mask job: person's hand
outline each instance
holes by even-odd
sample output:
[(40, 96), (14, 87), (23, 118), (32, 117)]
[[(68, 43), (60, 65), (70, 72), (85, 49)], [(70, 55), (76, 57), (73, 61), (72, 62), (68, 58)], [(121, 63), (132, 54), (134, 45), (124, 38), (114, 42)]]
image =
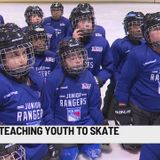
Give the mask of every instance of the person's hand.
[(118, 106), (115, 107), (115, 112), (114, 110), (115, 114), (115, 123), (119, 125), (128, 125), (132, 124), (131, 109), (132, 108), (127, 105), (122, 103), (119, 103)]
[(82, 30), (78, 29), (75, 29), (72, 35), (72, 39), (73, 38), (77, 40), (80, 40), (78, 39), (83, 38), (83, 34)]

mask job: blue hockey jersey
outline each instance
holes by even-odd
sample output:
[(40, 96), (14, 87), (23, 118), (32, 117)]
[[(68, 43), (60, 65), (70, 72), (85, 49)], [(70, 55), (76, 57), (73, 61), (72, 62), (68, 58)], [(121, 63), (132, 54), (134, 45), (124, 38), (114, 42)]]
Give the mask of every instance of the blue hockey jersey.
[(103, 37), (96, 37), (93, 35), (90, 39), (85, 45), (86, 50), (88, 51), (88, 69), (93, 75), (98, 77), (101, 80), (103, 84), (110, 78), (113, 70), (113, 59), (110, 48), (108, 41)]
[(105, 36), (106, 32), (103, 26), (97, 25), (95, 25), (95, 28), (94, 35), (98, 37), (102, 37), (106, 38), (106, 34)]
[(56, 53), (47, 50), (47, 52), (46, 50), (43, 54), (35, 55), (35, 62), (34, 67), (37, 72), (43, 77), (46, 78), (50, 73), (51, 72), (53, 71), (57, 64), (56, 57)]
[(4, 24), (4, 20), (2, 15), (0, 15), (0, 25)]
[(113, 72), (113, 56), (112, 56), (110, 47), (108, 41), (103, 37), (97, 37), (93, 34), (89, 40), (89, 41), (84, 44), (84, 46), (88, 53), (88, 69), (92, 74), (100, 79), (103, 84), (110, 78)]
[(160, 144), (144, 144), (141, 149), (140, 155), (140, 159), (138, 160), (160, 160)]
[(42, 26), (44, 27), (44, 28), (47, 34), (47, 35), (49, 42), (49, 49), (51, 50), (51, 48), (54, 48), (54, 50), (51, 51), (55, 52), (56, 52), (56, 51), (55, 47), (56, 49), (57, 45), (56, 34), (54, 28), (51, 26), (46, 24)]
[(115, 94), (117, 99), (119, 102), (128, 103), (129, 100), (134, 104), (145, 110), (153, 112), (159, 112), (160, 110), (160, 66), (160, 55), (154, 51), (145, 44), (142, 45), (134, 48), (128, 56), (127, 60), (122, 69), (122, 71), (118, 82), (117, 85)]
[(113, 59), (114, 73), (114, 80), (117, 81), (120, 75), (121, 71), (122, 68), (127, 58), (127, 56), (134, 47), (144, 44), (144, 41), (139, 41), (139, 44), (137, 44), (133, 43), (126, 35), (126, 37), (119, 39), (115, 40), (112, 45), (111, 47), (111, 51), (113, 55)]
[[(104, 27), (99, 25), (95, 25), (95, 26), (94, 30), (93, 35), (97, 37), (102, 37), (106, 38), (105, 34), (106, 34)], [(68, 33), (67, 37), (72, 37), (73, 32), (73, 28), (70, 28)]]
[[(40, 97), (43, 86), (43, 81), (36, 71), (30, 69), (29, 76), (32, 82), (30, 87), (23, 83), (18, 83), (14, 80), (11, 78), (9, 78), (2, 73), (0, 73), (0, 82), (1, 86), (0, 93), (0, 122), (4, 123), (6, 125), (31, 125), (50, 124), (52, 120), (52, 115), (50, 115), (50, 110), (47, 109), (49, 108), (44, 108), (41, 104), (41, 99)], [(23, 146), (25, 147), (27, 154), (27, 160), (41, 160), (43, 155), (44, 156), (47, 152), (48, 148), (47, 145), (42, 145), (32, 144), (28, 145), (28, 144)]]
[(44, 106), (50, 106), (52, 109), (53, 116), (56, 124), (59, 125), (85, 125), (102, 124), (103, 122), (103, 116), (100, 110), (101, 105), (100, 90), (97, 85), (92, 74), (87, 70), (82, 73), (75, 79), (66, 76), (61, 68), (57, 68), (59, 69), (54, 70), (47, 78), (43, 103)]
[(46, 25), (44, 26), (48, 25), (54, 28), (55, 34), (54, 43), (56, 43), (55, 45), (51, 45), (50, 51), (51, 50), (55, 52), (57, 51), (57, 49), (59, 42), (63, 39), (68, 36), (71, 26), (70, 21), (66, 18), (62, 16), (59, 20), (55, 20), (51, 17), (53, 16), (51, 16), (44, 18), (43, 24)]

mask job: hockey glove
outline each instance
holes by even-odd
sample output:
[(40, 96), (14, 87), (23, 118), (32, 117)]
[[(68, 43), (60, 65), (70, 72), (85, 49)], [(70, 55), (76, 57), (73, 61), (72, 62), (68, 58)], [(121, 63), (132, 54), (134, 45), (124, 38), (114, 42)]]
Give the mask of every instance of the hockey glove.
[(115, 111), (115, 123), (118, 125), (128, 125), (132, 124), (131, 109), (132, 108), (126, 105), (121, 106), (117, 105), (119, 106), (116, 106), (114, 113)]
[(141, 146), (140, 144), (122, 144), (123, 149), (124, 149), (132, 153), (136, 153), (140, 150)]

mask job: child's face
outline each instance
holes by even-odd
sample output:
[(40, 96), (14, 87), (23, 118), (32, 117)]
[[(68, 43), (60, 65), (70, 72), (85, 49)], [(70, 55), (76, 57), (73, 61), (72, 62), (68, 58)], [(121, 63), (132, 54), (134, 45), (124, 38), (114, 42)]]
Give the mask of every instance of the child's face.
[(78, 29), (83, 29), (81, 30), (89, 29), (90, 30), (91, 28), (91, 31), (93, 27), (92, 20), (91, 18), (86, 18), (88, 19), (81, 19), (78, 23)]
[(14, 160), (13, 156), (9, 155), (8, 155), (4, 157), (4, 160)]
[(51, 11), (52, 17), (54, 20), (59, 20), (63, 14), (63, 11), (62, 10), (57, 8), (56, 10), (56, 8)]
[(9, 70), (24, 69), (26, 68), (28, 59), (27, 56), (27, 52), (25, 48), (16, 48), (16, 49), (8, 51), (9, 52), (6, 52), (4, 63), (5, 64), (5, 68)]
[(30, 18), (30, 23), (33, 24), (40, 24), (42, 20), (43, 19), (39, 16), (35, 14), (36, 15), (32, 15)]
[(129, 35), (133, 36), (134, 37), (142, 37), (142, 33), (141, 28), (139, 24), (133, 24), (128, 27)]
[(77, 68), (83, 66), (84, 60), (83, 55), (80, 53), (73, 53), (73, 54), (68, 56), (67, 58), (66, 56), (65, 62), (68, 68), (70, 69)]
[(32, 42), (31, 42), (33, 46), (34, 50), (44, 50), (46, 47), (46, 40), (43, 38), (33, 38)]
[(152, 30), (149, 32), (149, 36), (151, 43), (156, 42), (160, 42), (160, 28), (156, 28), (158, 29)]

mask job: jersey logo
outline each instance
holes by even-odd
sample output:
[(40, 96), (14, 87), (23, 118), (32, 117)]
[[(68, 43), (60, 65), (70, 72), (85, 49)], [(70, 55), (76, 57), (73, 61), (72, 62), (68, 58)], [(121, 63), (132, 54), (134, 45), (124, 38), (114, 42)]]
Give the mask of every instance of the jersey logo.
[(102, 52), (103, 51), (103, 47), (95, 46), (94, 45), (91, 49), (91, 51), (96, 52)]
[(56, 37), (60, 35), (61, 33), (61, 29), (55, 29), (54, 28)]
[(17, 95), (18, 93), (18, 91), (15, 91), (11, 92), (8, 94), (4, 96), (4, 99), (12, 96), (13, 95)]
[(49, 22), (47, 22), (46, 25), (51, 25), (51, 23)]
[(131, 51), (129, 50), (125, 51), (125, 53), (127, 54)]
[(75, 122), (80, 120), (81, 118), (81, 108), (79, 107), (75, 107), (77, 108), (67, 108), (67, 118), (69, 122)]
[(57, 87), (56, 90), (62, 89), (63, 90), (69, 89), (68, 88), (68, 86), (60, 86), (62, 87)]
[(52, 35), (52, 34), (47, 33), (47, 38), (51, 39)]
[(143, 64), (145, 66), (156, 62), (157, 60), (155, 58), (154, 60), (146, 62)]
[(82, 83), (82, 89), (88, 89), (88, 91), (91, 87), (91, 84), (86, 83)]
[(55, 58), (51, 57), (46, 57), (45, 60), (45, 62), (55, 62)]
[(65, 26), (65, 24), (64, 23), (60, 23), (60, 26)]
[(95, 36), (98, 37), (103, 37), (101, 33), (95, 33)]

